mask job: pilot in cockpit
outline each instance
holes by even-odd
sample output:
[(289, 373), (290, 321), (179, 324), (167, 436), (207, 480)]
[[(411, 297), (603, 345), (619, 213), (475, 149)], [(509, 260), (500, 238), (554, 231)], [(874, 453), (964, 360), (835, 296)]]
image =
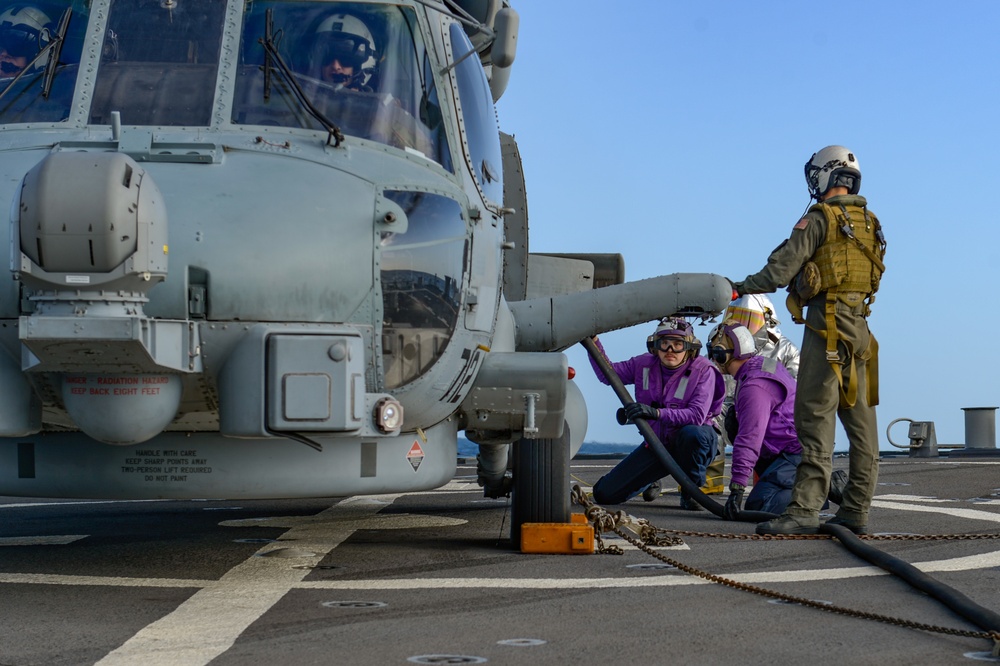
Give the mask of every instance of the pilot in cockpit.
[(370, 82), (376, 69), (377, 58), (375, 44), (371, 33), (363, 21), (353, 15), (338, 13), (327, 18), (320, 23), (314, 33), (312, 46), (310, 50), (310, 73), (317, 78), (337, 88), (365, 92), (371, 92)]
[(0, 78), (6, 78), (15, 76), (23, 71), (43, 47), (49, 42), (52, 26), (50, 18), (38, 8), (28, 5), (16, 5), (7, 9), (0, 14)]

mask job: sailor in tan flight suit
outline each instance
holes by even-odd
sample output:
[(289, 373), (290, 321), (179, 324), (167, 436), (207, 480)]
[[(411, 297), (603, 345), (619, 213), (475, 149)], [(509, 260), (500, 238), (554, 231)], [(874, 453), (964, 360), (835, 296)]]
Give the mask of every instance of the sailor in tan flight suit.
[(781, 517), (757, 525), (758, 534), (809, 534), (819, 532), (819, 511), (828, 496), (837, 416), (841, 420), (849, 441), (849, 476), (838, 513), (828, 523), (841, 525), (858, 534), (866, 534), (869, 510), (877, 479), (878, 439), (875, 407), (878, 401), (877, 372), (877, 343), (866, 322), (884, 267), (885, 240), (878, 219), (867, 208), (866, 198), (859, 196), (861, 175), (856, 157), (843, 146), (829, 146), (814, 154), (804, 167), (811, 197), (818, 201), (794, 226), (790, 237), (771, 253), (763, 270), (734, 284), (738, 294), (769, 293), (782, 286), (789, 285), (788, 309), (797, 323), (803, 323), (802, 308), (807, 307), (794, 412), (795, 424), (803, 449), (790, 502)]

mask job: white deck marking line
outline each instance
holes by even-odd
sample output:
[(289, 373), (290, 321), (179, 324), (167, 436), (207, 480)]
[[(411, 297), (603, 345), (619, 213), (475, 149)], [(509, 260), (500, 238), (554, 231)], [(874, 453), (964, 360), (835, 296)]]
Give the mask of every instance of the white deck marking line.
[(977, 506), (1000, 506), (1000, 499), (993, 500), (982, 497), (971, 500), (952, 498), (941, 498), (922, 496), (895, 494), (888, 494), (875, 496), (875, 500), (892, 501), (906, 501), (936, 503), (942, 504), (947, 503), (965, 503), (970, 502)]
[(0, 573), (0, 584), (33, 584), (89, 586), (124, 587), (179, 588), (204, 588), (216, 584), (216, 580), (194, 579), (141, 578), (48, 574)]
[[(639, 551), (640, 548), (626, 541), (619, 539), (615, 539), (613, 540), (605, 538), (606, 545), (614, 545), (619, 547), (626, 551)], [(691, 549), (687, 543), (683, 543), (675, 546), (652, 546), (650, 550), (659, 551), (690, 551)]]
[[(207, 584), (171, 613), (144, 628), (97, 663), (103, 666), (130, 666), (139, 663), (149, 666), (180, 664), (191, 666), (206, 664), (229, 649), (245, 629), (266, 612), (309, 573), (309, 569), (291, 568), (288, 558), (252, 556), (226, 573), (217, 581)], [(299, 524), (283, 534), (296, 549), (313, 553), (312, 557), (296, 558), (296, 564), (318, 564), (327, 553), (351, 536), (365, 518), (370, 518), (399, 495), (346, 499)], [(281, 542), (268, 544), (258, 551), (257, 555), (282, 548)], [(346, 524), (340, 520), (345, 514), (353, 518)]]
[(902, 501), (917, 502), (940, 503), (958, 502), (965, 501), (954, 498), (940, 498), (928, 496), (899, 494), (886, 494), (884, 495), (877, 495), (872, 499), (887, 501)]
[[(568, 589), (607, 588), (662, 587), (704, 584), (708, 581), (674, 572), (669, 574), (636, 578), (443, 578), (315, 581), (298, 581), (284, 589), (375, 590), (462, 589)], [(95, 577), (36, 574), (0, 574), (0, 583), (79, 585), (96, 585), (114, 587), (200, 588), (213, 591), (225, 600), (233, 598), (231, 581), (211, 581), (188, 579), (162, 579)], [(842, 568), (774, 571), (720, 574), (733, 580), (748, 583), (773, 583), (844, 579), (890, 575), (878, 567), (846, 567)], [(1000, 566), (1000, 550), (988, 553), (913, 564), (918, 569), (928, 573), (944, 571), (967, 571)], [(173, 657), (175, 653), (166, 651), (170, 645), (162, 643), (163, 657)], [(173, 639), (184, 642), (185, 638), (180, 636)], [(182, 663), (205, 663), (186, 660)], [(228, 613), (231, 609), (227, 604), (224, 610)], [(258, 560), (268, 560), (273, 558), (254, 558)], [(141, 656), (152, 656), (152, 651)], [(181, 627), (182, 632), (190, 629)]]
[(967, 519), (978, 520), (996, 523), (1000, 523), (1000, 514), (973, 509), (953, 508), (915, 505), (881, 500), (876, 496), (871, 505), (880, 508), (892, 509), (904, 511), (910, 511), (932, 513), (938, 513)]
[(87, 537), (88, 535), (50, 535), (46, 536), (0, 537), (0, 547), (9, 546), (61, 545), (65, 545)]
[[(56, 507), (67, 506), (113, 504), (162, 502), (175, 501), (179, 500), (155, 499), (145, 499), (141, 500), (90, 500), (74, 501), (52, 502), (28, 502), (4, 504), (0, 504), (0, 509), (22, 508)], [(180, 500), (183, 501), (192, 501), (190, 500)]]
[[(710, 584), (707, 580), (676, 572), (671, 574), (634, 578), (570, 578), (562, 579), (464, 578), (304, 581), (295, 587), (307, 589), (353, 590), (480, 589), (571, 589), (665, 587)], [(881, 576), (889, 576), (888, 572), (876, 567), (850, 567), (844, 568), (723, 574), (717, 574), (739, 582), (758, 584), (765, 583), (799, 582)], [(961, 571), (994, 567), (1000, 565), (1000, 550), (990, 553), (915, 564), (916, 568), (926, 572), (943, 571)]]

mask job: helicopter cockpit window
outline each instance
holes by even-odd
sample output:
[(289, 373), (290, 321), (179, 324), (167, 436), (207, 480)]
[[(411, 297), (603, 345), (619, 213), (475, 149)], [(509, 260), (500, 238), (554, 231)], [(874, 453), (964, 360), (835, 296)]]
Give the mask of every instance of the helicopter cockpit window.
[[(345, 135), (371, 140), (425, 156), (451, 171), (451, 162), (431, 62), (414, 10), (405, 6), (342, 2), (263, 2), (247, 3), (232, 121), (237, 124), (264, 125), (324, 130), (322, 123), (311, 113), (297, 93)], [(273, 58), (267, 58), (263, 42), (268, 34), (282, 61), (291, 72), (294, 86), (283, 76)]]
[(31, 122), (58, 122), (68, 119), (89, 11), (83, 2), (0, 2), (0, 124)]
[[(485, 196), (497, 204), (503, 202), (502, 157), (496, 113), (488, 82), (479, 58), (474, 53), (457, 64), (455, 71), (464, 121), (464, 127), (472, 169)], [(473, 47), (461, 25), (454, 23), (450, 27), (453, 57), (459, 59), (473, 51)]]
[(112, 0), (89, 121), (93, 124), (110, 124), (112, 111), (120, 112), (122, 125), (206, 126), (210, 123), (221, 45), (225, 0), (207, 0), (168, 2), (160, 0)]
[(456, 326), (460, 307), (461, 284), (467, 246), (466, 228), (458, 201), (443, 196), (424, 192), (386, 191), (385, 196), (401, 206), (407, 215), (408, 225), (406, 233), (386, 233), (380, 243), (380, 260), (383, 301), (383, 366), (386, 389), (392, 389), (413, 381), (429, 369), (443, 352)]

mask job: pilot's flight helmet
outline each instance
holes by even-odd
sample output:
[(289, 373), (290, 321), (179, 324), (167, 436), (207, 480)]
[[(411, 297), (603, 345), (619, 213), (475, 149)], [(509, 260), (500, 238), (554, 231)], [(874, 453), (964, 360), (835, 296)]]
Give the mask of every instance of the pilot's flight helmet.
[(734, 320), (725, 320), (711, 331), (708, 338), (709, 342), (708, 353), (709, 359), (714, 361), (720, 365), (724, 365), (730, 360), (745, 360), (757, 354), (756, 344), (753, 335), (746, 326)]
[(311, 59), (314, 68), (319, 69), (336, 59), (344, 65), (355, 68), (350, 84), (357, 87), (366, 86), (375, 71), (377, 55), (375, 43), (371, 32), (362, 20), (350, 14), (338, 13), (325, 18), (315, 30)]
[(11, 56), (31, 59), (50, 41), (52, 27), (50, 18), (38, 8), (28, 5), (18, 5), (7, 9), (0, 16), (0, 46)]
[(671, 338), (684, 340), (684, 352), (693, 352), (691, 356), (698, 355), (701, 345), (694, 334), (693, 326), (684, 319), (679, 317), (666, 317), (659, 322), (653, 334), (647, 337), (647, 351), (654, 354), (657, 347), (657, 340), (664, 338)]
[(814, 154), (805, 165), (805, 176), (811, 197), (817, 199), (832, 187), (841, 186), (847, 187), (850, 194), (858, 194), (861, 182), (861, 174), (858, 161), (853, 153), (843, 146), (834, 145), (826, 147)]

